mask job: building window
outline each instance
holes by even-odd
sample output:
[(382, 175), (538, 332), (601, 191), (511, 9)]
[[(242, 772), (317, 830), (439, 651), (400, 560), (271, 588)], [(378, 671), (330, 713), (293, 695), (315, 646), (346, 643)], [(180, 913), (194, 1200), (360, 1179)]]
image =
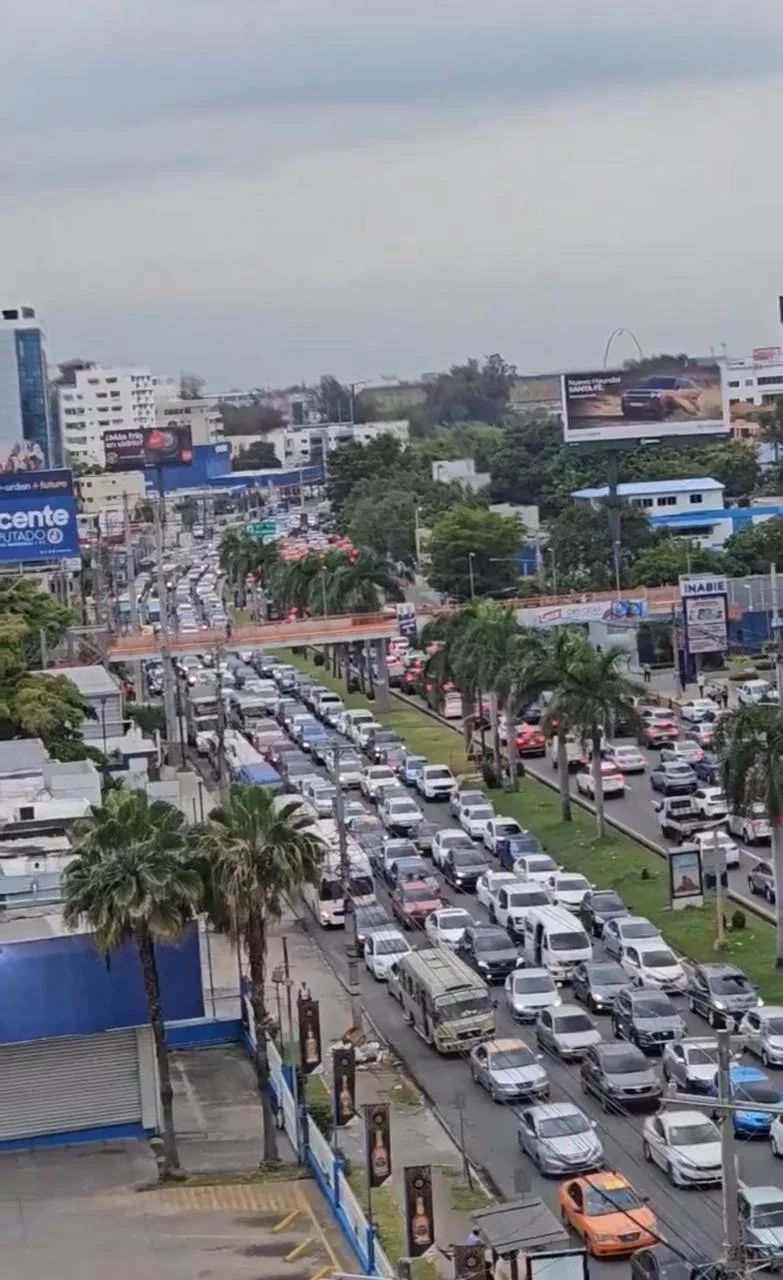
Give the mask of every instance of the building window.
[(783, 376), (779, 375), (766, 375), (757, 377), (757, 384), (760, 386), (770, 386), (779, 385), (783, 386)]
[(739, 381), (735, 380), (736, 381), (729, 381), (727, 385), (731, 388), (738, 388), (740, 384), (739, 385)]
[(739, 398), (730, 398), (729, 400), (729, 404), (730, 406), (735, 405), (741, 402)]
[(694, 493), (689, 496), (689, 502), (692, 504), (699, 504), (703, 503), (703, 495), (699, 493)]
[(745, 386), (753, 386), (754, 384), (754, 380), (752, 379), (746, 379), (745, 382)]
[(675, 506), (677, 502), (676, 496), (665, 496), (657, 498), (656, 502), (657, 506)]

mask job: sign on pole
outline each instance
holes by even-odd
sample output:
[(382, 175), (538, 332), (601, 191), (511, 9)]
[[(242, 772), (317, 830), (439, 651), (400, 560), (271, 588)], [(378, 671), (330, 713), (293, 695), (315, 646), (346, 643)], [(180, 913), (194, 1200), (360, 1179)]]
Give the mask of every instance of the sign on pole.
[(726, 577), (713, 575), (690, 575), (680, 577), (679, 582), (685, 629), (686, 648), (690, 655), (710, 653), (725, 653), (728, 649), (728, 582)]

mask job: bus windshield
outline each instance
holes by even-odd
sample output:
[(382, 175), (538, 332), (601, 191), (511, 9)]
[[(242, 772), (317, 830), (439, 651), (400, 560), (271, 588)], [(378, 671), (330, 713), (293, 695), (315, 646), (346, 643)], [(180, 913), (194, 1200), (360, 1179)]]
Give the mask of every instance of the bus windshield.
[(436, 1021), (443, 1022), (483, 1015), (492, 1014), (492, 1006), (489, 995), (477, 990), (439, 996), (435, 998), (435, 1013)]

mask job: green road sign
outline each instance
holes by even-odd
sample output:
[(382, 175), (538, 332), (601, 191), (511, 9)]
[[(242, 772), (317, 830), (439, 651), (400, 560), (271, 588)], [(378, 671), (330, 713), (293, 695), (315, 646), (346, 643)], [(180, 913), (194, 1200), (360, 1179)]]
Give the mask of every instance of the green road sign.
[(245, 525), (245, 532), (250, 535), (259, 538), (270, 537), (275, 538), (277, 533), (276, 521), (271, 520), (251, 522)]

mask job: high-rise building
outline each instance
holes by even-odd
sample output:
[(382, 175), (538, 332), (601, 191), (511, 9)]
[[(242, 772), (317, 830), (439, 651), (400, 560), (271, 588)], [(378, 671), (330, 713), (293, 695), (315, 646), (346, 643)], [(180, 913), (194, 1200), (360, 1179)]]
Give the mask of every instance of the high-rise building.
[(58, 387), (58, 414), (66, 463), (105, 466), (104, 434), (109, 431), (136, 430), (155, 427), (155, 396), (156, 378), (148, 368), (138, 367), (109, 368), (89, 366), (75, 371), (72, 382)]
[(59, 463), (56, 435), (52, 430), (49, 407), (45, 337), (34, 308), (26, 305), (0, 307), (0, 469), (11, 470), (54, 465)]

